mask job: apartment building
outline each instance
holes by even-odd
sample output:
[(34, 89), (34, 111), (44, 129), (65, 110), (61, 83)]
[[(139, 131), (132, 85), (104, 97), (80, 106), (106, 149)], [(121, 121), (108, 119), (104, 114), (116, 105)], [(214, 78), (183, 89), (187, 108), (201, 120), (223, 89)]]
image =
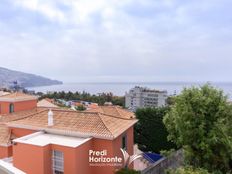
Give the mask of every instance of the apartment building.
[(137, 111), (135, 110), (139, 108), (150, 107), (158, 107), (165, 106), (166, 104), (167, 95), (167, 91), (152, 90), (147, 88), (137, 86), (133, 88), (130, 91), (125, 94), (125, 106), (129, 109), (133, 111)]
[(104, 106), (88, 111), (80, 112), (55, 108), (50, 109), (45, 107), (37, 107), (37, 98), (32, 96), (21, 93), (12, 93), (14, 94), (5, 95), (0, 98), (0, 165), (5, 164), (9, 167), (9, 163), (16, 170), (20, 170), (22, 173), (33, 174), (112, 174), (124, 166), (123, 156), (120, 149), (126, 150), (129, 155), (133, 155), (133, 147), (134, 143), (133, 132), (133, 126), (137, 121), (133, 113), (116, 106)]

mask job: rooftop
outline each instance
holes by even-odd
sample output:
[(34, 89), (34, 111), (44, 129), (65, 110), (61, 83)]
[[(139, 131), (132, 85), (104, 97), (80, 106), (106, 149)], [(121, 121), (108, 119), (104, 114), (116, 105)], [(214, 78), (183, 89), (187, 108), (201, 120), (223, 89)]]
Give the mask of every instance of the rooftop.
[(54, 104), (50, 101), (46, 99), (44, 99), (40, 100), (37, 104), (37, 107), (41, 107), (54, 108), (58, 108), (58, 106)]
[(0, 145), (1, 145), (5, 146), (9, 144), (10, 138), (10, 133), (6, 124), (2, 123), (0, 123)]
[(49, 109), (47, 108), (38, 108), (24, 111), (16, 112), (9, 114), (0, 115), (0, 145), (7, 146), (11, 144), (11, 139), (17, 138), (9, 131), (8, 126), (15, 127), (32, 129), (33, 130), (45, 130), (48, 132), (53, 132), (69, 135), (81, 136), (86, 137), (96, 137), (106, 139), (114, 139), (126, 130), (137, 122), (134, 113), (131, 112), (116, 106), (100, 106), (96, 109), (92, 109), (87, 111), (81, 112), (74, 111), (55, 108), (52, 110), (54, 114), (54, 126), (50, 127), (47, 126), (48, 121), (47, 116)]
[(0, 96), (0, 101), (9, 101), (11, 102), (16, 101), (31, 100), (37, 100), (37, 97), (32, 95), (29, 95), (24, 93), (18, 92), (14, 92), (16, 93), (12, 93)]
[(63, 134), (75, 136), (89, 137), (93, 137), (105, 139), (113, 139), (120, 135), (129, 128), (137, 122), (133, 113), (122, 109), (118, 107), (113, 107), (107, 108), (108, 106), (100, 107), (99, 106), (98, 110), (93, 109), (93, 110), (82, 112), (58, 109), (52, 109), (53, 113), (54, 125), (52, 126), (48, 126), (48, 117), (47, 115), (49, 110), (45, 108), (36, 111), (31, 113), (24, 117), (20, 117), (19, 119), (12, 119), (12, 121), (8, 121), (7, 125), (11, 127), (24, 128), (34, 130), (44, 130), (51, 133), (58, 132)]
[(6, 114), (0, 115), (0, 145), (6, 146), (10, 144), (10, 140), (12, 137), (12, 135), (9, 130), (7, 124), (8, 122), (22, 119), (32, 115), (38, 113), (42, 111), (44, 111), (45, 110), (41, 108), (37, 108), (37, 109), (22, 111), (9, 114)]
[(131, 119), (135, 118), (135, 117), (134, 113), (122, 108), (123, 107), (117, 106), (99, 106), (99, 107), (85, 111), (86, 112), (96, 112), (101, 113), (106, 115), (110, 115), (115, 117), (127, 119)]
[(53, 110), (54, 115), (53, 117), (54, 121), (54, 125), (48, 128), (47, 121), (47, 116), (48, 110), (45, 111), (38, 113), (20, 120), (13, 121), (8, 123), (9, 127), (14, 127), (30, 129), (35, 130), (46, 130), (52, 131), (52, 130), (69, 132), (69, 134), (75, 134), (82, 135), (87, 137), (91, 136), (100, 138), (113, 139), (118, 136), (131, 126), (138, 121), (134, 119), (125, 119), (94, 112), (93, 113), (89, 112), (81, 112), (62, 110)]
[(72, 147), (74, 148), (77, 147), (82, 144), (90, 140), (92, 138), (84, 138), (65, 136), (52, 134), (41, 132), (36, 132), (36, 133), (25, 136), (17, 139), (13, 140), (14, 143), (22, 143), (34, 145), (39, 146), (45, 146), (51, 144), (59, 145), (63, 146)]
[(138, 90), (142, 92), (148, 92), (161, 93), (167, 93), (167, 91), (166, 90), (162, 90), (150, 89), (146, 87), (135, 86), (135, 87), (130, 90), (131, 91), (133, 91), (137, 89)]

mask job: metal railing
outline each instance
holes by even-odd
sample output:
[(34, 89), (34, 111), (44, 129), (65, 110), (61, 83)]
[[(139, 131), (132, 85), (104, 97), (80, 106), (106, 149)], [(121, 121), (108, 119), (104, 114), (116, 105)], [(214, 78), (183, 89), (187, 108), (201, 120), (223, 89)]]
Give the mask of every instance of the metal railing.
[(165, 171), (168, 169), (178, 168), (178, 167), (182, 166), (184, 161), (183, 158), (183, 153), (182, 149), (181, 149), (168, 156), (169, 157), (165, 157), (159, 160), (147, 168), (142, 171), (141, 174), (165, 174)]

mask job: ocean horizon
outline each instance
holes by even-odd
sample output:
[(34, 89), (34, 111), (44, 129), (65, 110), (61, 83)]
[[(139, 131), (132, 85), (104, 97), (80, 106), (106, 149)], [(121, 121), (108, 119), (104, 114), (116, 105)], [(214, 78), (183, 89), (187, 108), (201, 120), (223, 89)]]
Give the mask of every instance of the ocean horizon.
[(82, 92), (84, 91), (93, 94), (97, 94), (105, 92), (111, 92), (115, 95), (119, 96), (123, 96), (128, 91), (132, 88), (136, 86), (148, 87), (148, 88), (160, 90), (167, 90), (168, 94), (168, 95), (179, 94), (185, 87), (198, 86), (198, 87), (207, 83), (209, 83), (213, 86), (224, 91), (224, 93), (230, 97), (231, 99), (232, 93), (232, 82), (94, 82), (90, 83), (65, 83), (58, 85), (47, 86), (33, 87), (29, 87), (26, 89), (31, 90), (32, 90), (36, 92), (41, 92), (45, 93), (49, 92), (62, 91), (68, 92), (69, 91), (74, 92), (79, 91), (77, 92)]

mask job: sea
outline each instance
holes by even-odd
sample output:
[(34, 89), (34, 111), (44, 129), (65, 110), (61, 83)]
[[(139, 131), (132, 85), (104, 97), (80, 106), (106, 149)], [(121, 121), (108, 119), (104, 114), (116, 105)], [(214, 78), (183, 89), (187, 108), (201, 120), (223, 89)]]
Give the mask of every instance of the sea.
[(229, 96), (229, 98), (232, 98), (232, 82), (200, 82), (148, 82), (144, 83), (140, 82), (126, 83), (122, 83), (118, 82), (120, 83), (66, 83), (59, 85), (45, 86), (26, 88), (30, 90), (37, 92), (41, 92), (45, 93), (52, 92), (58, 91), (56, 92), (63, 91), (67, 92), (69, 91), (74, 92), (79, 91), (77, 92), (82, 92), (84, 91), (93, 94), (97, 94), (105, 92), (111, 92), (115, 95), (120, 96), (124, 96), (127, 91), (136, 86), (146, 87), (152, 89), (162, 90), (166, 90), (167, 91), (169, 95), (179, 94), (184, 88), (188, 88), (194, 86), (198, 87), (204, 85), (205, 83), (209, 83), (213, 86), (224, 91), (225, 94)]

